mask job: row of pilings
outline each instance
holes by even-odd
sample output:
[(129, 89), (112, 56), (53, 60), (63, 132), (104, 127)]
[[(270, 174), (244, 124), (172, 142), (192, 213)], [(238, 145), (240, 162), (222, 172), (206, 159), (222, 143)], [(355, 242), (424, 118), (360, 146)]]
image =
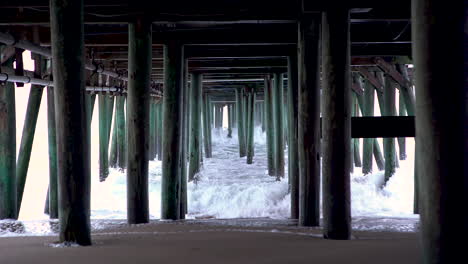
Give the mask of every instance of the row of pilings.
[[(386, 74), (361, 75), (375, 87), (382, 114), (386, 116), (396, 115), (394, 81), (400, 86), (400, 98), (399, 114), (416, 115), (416, 202), (420, 202), (422, 243), (425, 263), (447, 263), (464, 258), (462, 246), (456, 239), (468, 234), (468, 213), (458, 205), (467, 203), (468, 130), (466, 68), (468, 42), (464, 28), (468, 12), (466, 3), (459, 1), (450, 5), (432, 0), (413, 0), (412, 18), (416, 101), (404, 67), (390, 68), (382, 61), (375, 62)], [(324, 237), (331, 239), (351, 239), (350, 174), (357, 145), (352, 140), (351, 115), (357, 115), (357, 104), (365, 115), (371, 115), (372, 93), (366, 83), (359, 89), (361, 81), (351, 82), (349, 9), (337, 7), (320, 13), (303, 14), (298, 21), (298, 52), (289, 58), (290, 83), (298, 88), (288, 90), (288, 102), (294, 102), (288, 108), (288, 146), (290, 165), (291, 189), (294, 209), (301, 225), (316, 226), (320, 224), (320, 169), (322, 173), (323, 220)], [(55, 119), (50, 121), (50, 155), (56, 174), (51, 173), (49, 212), (57, 210), (60, 223), (60, 241), (90, 245), (90, 118), (95, 97), (86, 95), (83, 31), (83, 1), (64, 1), (51, 0), (50, 7), (53, 67), (53, 90)], [(198, 91), (201, 104), (188, 102), (187, 75), (182, 42), (169, 39), (164, 46), (164, 94), (162, 106), (161, 151), (163, 169), (162, 184), (162, 219), (182, 219), (186, 212), (186, 160), (198, 153), (198, 160), (194, 158), (194, 174), (199, 170), (202, 123), (206, 158), (211, 156), (211, 125), (213, 117), (209, 96), (202, 92), (201, 77), (193, 73), (191, 93)], [(148, 223), (148, 160), (159, 153), (157, 139), (151, 139), (152, 114), (150, 92), (152, 22), (144, 17), (138, 17), (129, 22), (129, 68), (126, 104), (126, 140), (121, 139), (126, 149), (128, 223)], [(28, 116), (20, 148), (20, 156), (16, 165), (15, 119), (14, 90), (11, 79), (0, 88), (0, 174), (1, 186), (0, 218), (16, 218), (23, 191), (31, 145), (39, 94), (45, 84), (35, 90), (28, 103)], [(264, 90), (265, 130), (274, 133), (268, 140), (268, 149), (273, 144), (272, 170), (278, 178), (284, 176), (282, 155), (284, 147), (284, 109), (276, 107), (284, 103), (281, 75), (274, 73), (272, 84), (266, 81)], [(251, 146), (256, 87), (248, 86), (236, 93), (237, 122), (241, 155), (251, 162), (254, 152)], [(398, 158), (395, 152), (396, 140), (389, 136), (384, 139), (383, 158), (379, 157), (379, 146), (373, 138), (364, 141), (363, 169), (369, 170), (369, 158), (373, 155), (384, 161), (386, 181), (393, 174)], [(100, 114), (100, 139), (104, 147), (109, 148), (112, 100), (104, 95), (98, 97)], [(108, 154), (100, 150), (100, 178), (105, 179), (108, 168), (105, 164)], [(198, 114), (202, 121), (189, 126)], [(8, 59), (5, 65), (11, 68), (13, 61)], [(188, 114), (193, 104), (196, 109)], [(290, 159), (297, 154), (297, 160)]]

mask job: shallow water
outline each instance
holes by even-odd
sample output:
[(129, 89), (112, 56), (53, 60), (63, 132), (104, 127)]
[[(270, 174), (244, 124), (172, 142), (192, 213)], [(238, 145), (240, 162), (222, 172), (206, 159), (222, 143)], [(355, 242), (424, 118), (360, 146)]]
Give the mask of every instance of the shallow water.
[[(195, 182), (188, 183), (188, 219), (204, 219), (203, 223), (242, 225), (295, 225), (294, 221), (288, 219), (290, 215), (290, 195), (288, 194), (287, 155), (285, 155), (286, 177), (280, 181), (276, 181), (275, 177), (267, 175), (267, 168), (265, 134), (257, 127), (255, 133), (255, 155), (253, 164), (248, 165), (245, 158), (239, 158), (236, 131), (233, 131), (233, 138), (227, 138), (227, 130), (213, 130), (213, 158), (209, 159), (204, 158), (203, 166)], [(382, 190), (381, 186), (383, 179), (383, 171), (363, 176), (357, 167), (351, 177), (353, 229), (360, 230), (412, 232), (418, 230), (418, 217), (412, 213), (413, 185), (413, 160), (411, 156), (405, 161), (400, 161), (400, 168)], [(93, 230), (122, 226), (126, 224), (126, 181), (126, 173), (112, 168), (108, 179), (102, 183), (97, 180), (98, 171), (93, 171), (91, 214)], [(37, 220), (17, 222), (0, 221), (0, 236), (54, 235), (57, 231), (57, 221), (44, 220), (45, 216), (39, 216)], [(161, 161), (149, 161), (149, 179), (150, 215), (153, 220), (160, 217)], [(203, 220), (188, 220), (187, 224), (198, 223)], [(235, 219), (233, 218), (247, 218), (250, 220)]]

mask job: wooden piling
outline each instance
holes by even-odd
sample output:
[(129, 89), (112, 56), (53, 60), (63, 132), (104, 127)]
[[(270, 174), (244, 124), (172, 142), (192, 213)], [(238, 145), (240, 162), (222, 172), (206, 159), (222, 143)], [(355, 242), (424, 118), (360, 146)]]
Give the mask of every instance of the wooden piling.
[(99, 180), (104, 181), (107, 177), (109, 173), (108, 151), (109, 147), (108, 127), (109, 123), (109, 116), (108, 112), (109, 108), (109, 101), (106, 94), (98, 94), (99, 108)]
[(126, 124), (124, 106), (125, 108), (125, 96), (118, 96), (116, 99), (116, 105), (115, 118), (116, 120), (115, 124), (117, 131), (116, 137), (117, 147), (117, 167), (121, 169), (125, 169), (126, 167), (127, 146), (126, 139), (127, 141), (126, 134)]
[[(402, 160), (406, 160), (407, 155), (406, 154), (406, 138), (402, 137), (401, 137), (397, 139), (399, 148), (399, 159)], [(401, 116), (406, 116), (406, 109), (403, 95), (401, 91), (399, 93), (399, 106), (398, 115)]]
[(207, 158), (211, 158), (212, 156), (211, 150), (210, 145), (211, 147), (209, 133), (210, 127), (209, 116), (208, 97), (206, 93), (204, 93), (203, 96), (202, 110), (203, 118), (203, 133), (204, 147), (205, 157)]
[(284, 141), (283, 110), (284, 101), (283, 96), (283, 74), (278, 72), (279, 73), (274, 73), (273, 98), (272, 102), (273, 102), (274, 127), (275, 133), (275, 162), (277, 181), (284, 177), (284, 164), (285, 166), (284, 157)]
[(90, 228), (90, 175), (89, 150), (87, 144), (77, 144), (77, 142), (88, 142), (89, 138), (87, 130), (85, 106), (84, 49), (83, 1), (50, 0), (50, 18), (53, 67), (57, 136), (57, 160), (58, 168), (59, 204), (60, 242), (74, 242), (80, 245), (91, 245)]
[(191, 115), (190, 124), (190, 128), (191, 132), (190, 135), (189, 160), (189, 169), (188, 180), (193, 181), (195, 175), (199, 172), (200, 168), (200, 142), (201, 144), (200, 132), (201, 120), (200, 120), (202, 109), (201, 99), (202, 95), (202, 80), (203, 76), (199, 73), (193, 73), (191, 76), (191, 94), (190, 98), (191, 102), (190, 104), (191, 108), (190, 115)]
[(246, 155), (246, 143), (244, 122), (243, 95), (242, 90), (240, 89), (236, 89), (236, 100), (237, 120), (238, 135), (239, 149), (239, 156), (241, 157), (245, 157)]
[(322, 175), (323, 193), (324, 237), (328, 239), (350, 239), (351, 235), (350, 185), (350, 165), (351, 127), (350, 112), (351, 108), (350, 67), (349, 10), (337, 8), (323, 13), (322, 20), (322, 76), (323, 84), (322, 88), (323, 108), (323, 140), (324, 146)]
[[(298, 130), (298, 63), (298, 54), (293, 54), (288, 57), (288, 86), (287, 95), (288, 133), (289, 134), (288, 141), (288, 169), (289, 185), (291, 197), (291, 219), (299, 219), (299, 175)], [(260, 124), (263, 124), (262, 119)]]
[(256, 96), (255, 92), (255, 88), (251, 87), (249, 87), (247, 104), (247, 111), (248, 115), (247, 124), (248, 129), (247, 132), (247, 154), (247, 164), (251, 164), (253, 163), (254, 151), (254, 132), (255, 126), (254, 122), (255, 104), (255, 100)]
[(57, 156), (56, 133), (55, 108), (54, 97), (54, 88), (48, 85), (47, 90), (47, 108), (48, 130), (48, 143), (49, 165), (49, 181), (48, 196), (49, 216), (52, 220), (58, 218), (58, 198), (57, 165)]
[(127, 220), (129, 224), (149, 223), (148, 171), (149, 117), (150, 85), (151, 65), (152, 29), (151, 22), (142, 17), (138, 17), (129, 23), (129, 37), (128, 56), (129, 62), (127, 104), (127, 208)]
[(466, 262), (466, 244), (459, 242), (468, 236), (468, 213), (466, 209), (468, 202), (468, 75), (468, 37), (466, 29), (466, 21), (468, 21), (468, 1), (454, 1), (448, 2), (429, 0), (412, 0), (412, 9), (413, 54), (414, 58), (416, 98), (416, 165), (420, 186), (420, 229), (423, 263), (457, 263)]
[(163, 105), (164, 109), (163, 114), (163, 153), (161, 195), (162, 202), (161, 207), (161, 218), (175, 220), (180, 218), (180, 199), (179, 186), (181, 183), (181, 172), (180, 163), (183, 140), (182, 128), (183, 116), (182, 98), (184, 86), (183, 77), (183, 48), (182, 44), (176, 41), (169, 41), (164, 46), (164, 101)]
[[(297, 131), (298, 167), (299, 179), (295, 181), (298, 187), (294, 187), (299, 190), (299, 224), (305, 226), (318, 226), (320, 219), (320, 159), (321, 155), (320, 106), (320, 48), (320, 24), (321, 18), (318, 13), (317, 15), (309, 15), (302, 18), (299, 23), (298, 50), (298, 68), (299, 80), (297, 96), (298, 96), (297, 102), (298, 106), (297, 113)], [(294, 134), (293, 129), (290, 124), (290, 143), (292, 134)], [(289, 78), (294, 78), (292, 75), (294, 71), (290, 70), (291, 73)], [(295, 143), (291, 143), (289, 147), (293, 147)], [(294, 84), (291, 79), (292, 90)], [(295, 104), (290, 99), (290, 104)], [(290, 155), (289, 159), (295, 156)], [(289, 117), (293, 117), (292, 112)], [(294, 178), (290, 177), (294, 181)]]
[[(395, 147), (395, 138), (384, 138), (383, 140), (385, 163), (385, 174), (384, 179), (385, 185), (395, 172), (396, 166), (395, 160), (396, 158)], [(382, 116), (396, 116), (395, 109), (395, 85), (389, 76), (385, 76), (385, 82), (383, 96), (384, 104), (384, 110)]]
[[(19, 214), (22, 202), (23, 194), (27, 177), (32, 148), (33, 144), (37, 121), (43, 93), (44, 87), (36, 85), (31, 85), (30, 91), (24, 123), (18, 157), (16, 168), (17, 186), (17, 198), (18, 214)], [(34, 74), (36, 78), (41, 78), (43, 70), (45, 71), (45, 62), (41, 56), (35, 56), (34, 60), (35, 68)]]
[(227, 107), (228, 124), (228, 133), (227, 137), (230, 138), (232, 138), (232, 124), (233, 120), (232, 116), (233, 112), (232, 106), (230, 103)]
[(158, 146), (157, 150), (158, 160), (161, 161), (162, 161), (163, 154), (162, 151), (162, 142), (163, 122), (163, 100), (160, 100), (157, 106), (157, 116), (158, 114), (157, 121), (157, 129), (158, 133), (157, 136)]
[[(15, 102), (15, 90), (14, 83), (10, 82), (0, 83), (0, 219), (17, 219), (17, 196), (16, 173), (16, 125)], [(13, 60), (11, 59), (4, 64), (5, 67), (13, 67)]]
[[(373, 161), (374, 143), (375, 139), (369, 138), (363, 138), (363, 161), (362, 174), (368, 174), (372, 172), (373, 165)], [(364, 92), (363, 96), (364, 102), (363, 116), (374, 116), (374, 104), (375, 106), (374, 97), (374, 88), (372, 84), (368, 80), (364, 80)]]
[(274, 104), (273, 99), (272, 92), (273, 94), (272, 80), (270, 75), (265, 77), (264, 94), (266, 125), (267, 158), (268, 168), (268, 175), (272, 176), (276, 176), (275, 151), (276, 151), (275, 144), (276, 143), (275, 138), (274, 122), (273, 105)]

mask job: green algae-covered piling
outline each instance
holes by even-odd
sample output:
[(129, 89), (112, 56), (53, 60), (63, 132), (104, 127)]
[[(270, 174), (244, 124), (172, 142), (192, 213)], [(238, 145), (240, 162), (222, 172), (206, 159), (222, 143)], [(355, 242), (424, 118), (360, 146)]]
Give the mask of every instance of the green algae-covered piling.
[(149, 116), (151, 61), (151, 48), (152, 40), (151, 23), (144, 18), (138, 17), (129, 23), (129, 57), (129, 67), (128, 74), (129, 78), (127, 100), (127, 220), (129, 224), (147, 223), (149, 221), (148, 172)]
[(58, 168), (59, 204), (60, 242), (73, 242), (83, 245), (91, 245), (90, 226), (90, 177), (89, 148), (84, 144), (77, 144), (77, 142), (90, 142), (86, 123), (85, 98), (84, 61), (84, 44), (83, 1), (50, 0), (50, 9), (51, 39), (52, 47), (53, 67), (57, 135), (57, 160)]

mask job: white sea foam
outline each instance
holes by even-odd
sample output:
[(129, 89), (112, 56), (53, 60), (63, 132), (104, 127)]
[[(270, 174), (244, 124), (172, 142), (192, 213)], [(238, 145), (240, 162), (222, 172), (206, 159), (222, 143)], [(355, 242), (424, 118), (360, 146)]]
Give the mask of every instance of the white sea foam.
[[(286, 176), (282, 181), (276, 181), (275, 177), (267, 175), (266, 144), (265, 134), (261, 132), (261, 128), (255, 128), (255, 155), (253, 164), (248, 165), (245, 158), (239, 158), (237, 140), (237, 130), (233, 130), (233, 138), (227, 138), (227, 129), (213, 129), (213, 158), (207, 159), (203, 157), (203, 165), (196, 181), (188, 183), (188, 213), (187, 218), (254, 218), (258, 217), (280, 219), (287, 219), (290, 215), (290, 198), (287, 171), (287, 154), (285, 165)], [(384, 188), (380, 188), (383, 181), (383, 172), (378, 172), (374, 163), (374, 173), (367, 175), (362, 175), (359, 168), (355, 168), (355, 173), (351, 174), (353, 229), (372, 230), (414, 231), (418, 216), (412, 214), (413, 192), (413, 161), (412, 152), (408, 150), (409, 158), (405, 161), (400, 161), (400, 167)], [(94, 229), (101, 229), (106, 226), (104, 219), (126, 219), (126, 172), (110, 168), (110, 174), (105, 182), (98, 182), (98, 170), (93, 168), (91, 215), (92, 219), (102, 219), (93, 221)], [(160, 219), (161, 195), (161, 161), (149, 161), (149, 179), (150, 215), (152, 219)], [(23, 232), (17, 233), (6, 230), (0, 236), (25, 235), (48, 235), (53, 234), (49, 222), (43, 220), (34, 222), (26, 222)]]

